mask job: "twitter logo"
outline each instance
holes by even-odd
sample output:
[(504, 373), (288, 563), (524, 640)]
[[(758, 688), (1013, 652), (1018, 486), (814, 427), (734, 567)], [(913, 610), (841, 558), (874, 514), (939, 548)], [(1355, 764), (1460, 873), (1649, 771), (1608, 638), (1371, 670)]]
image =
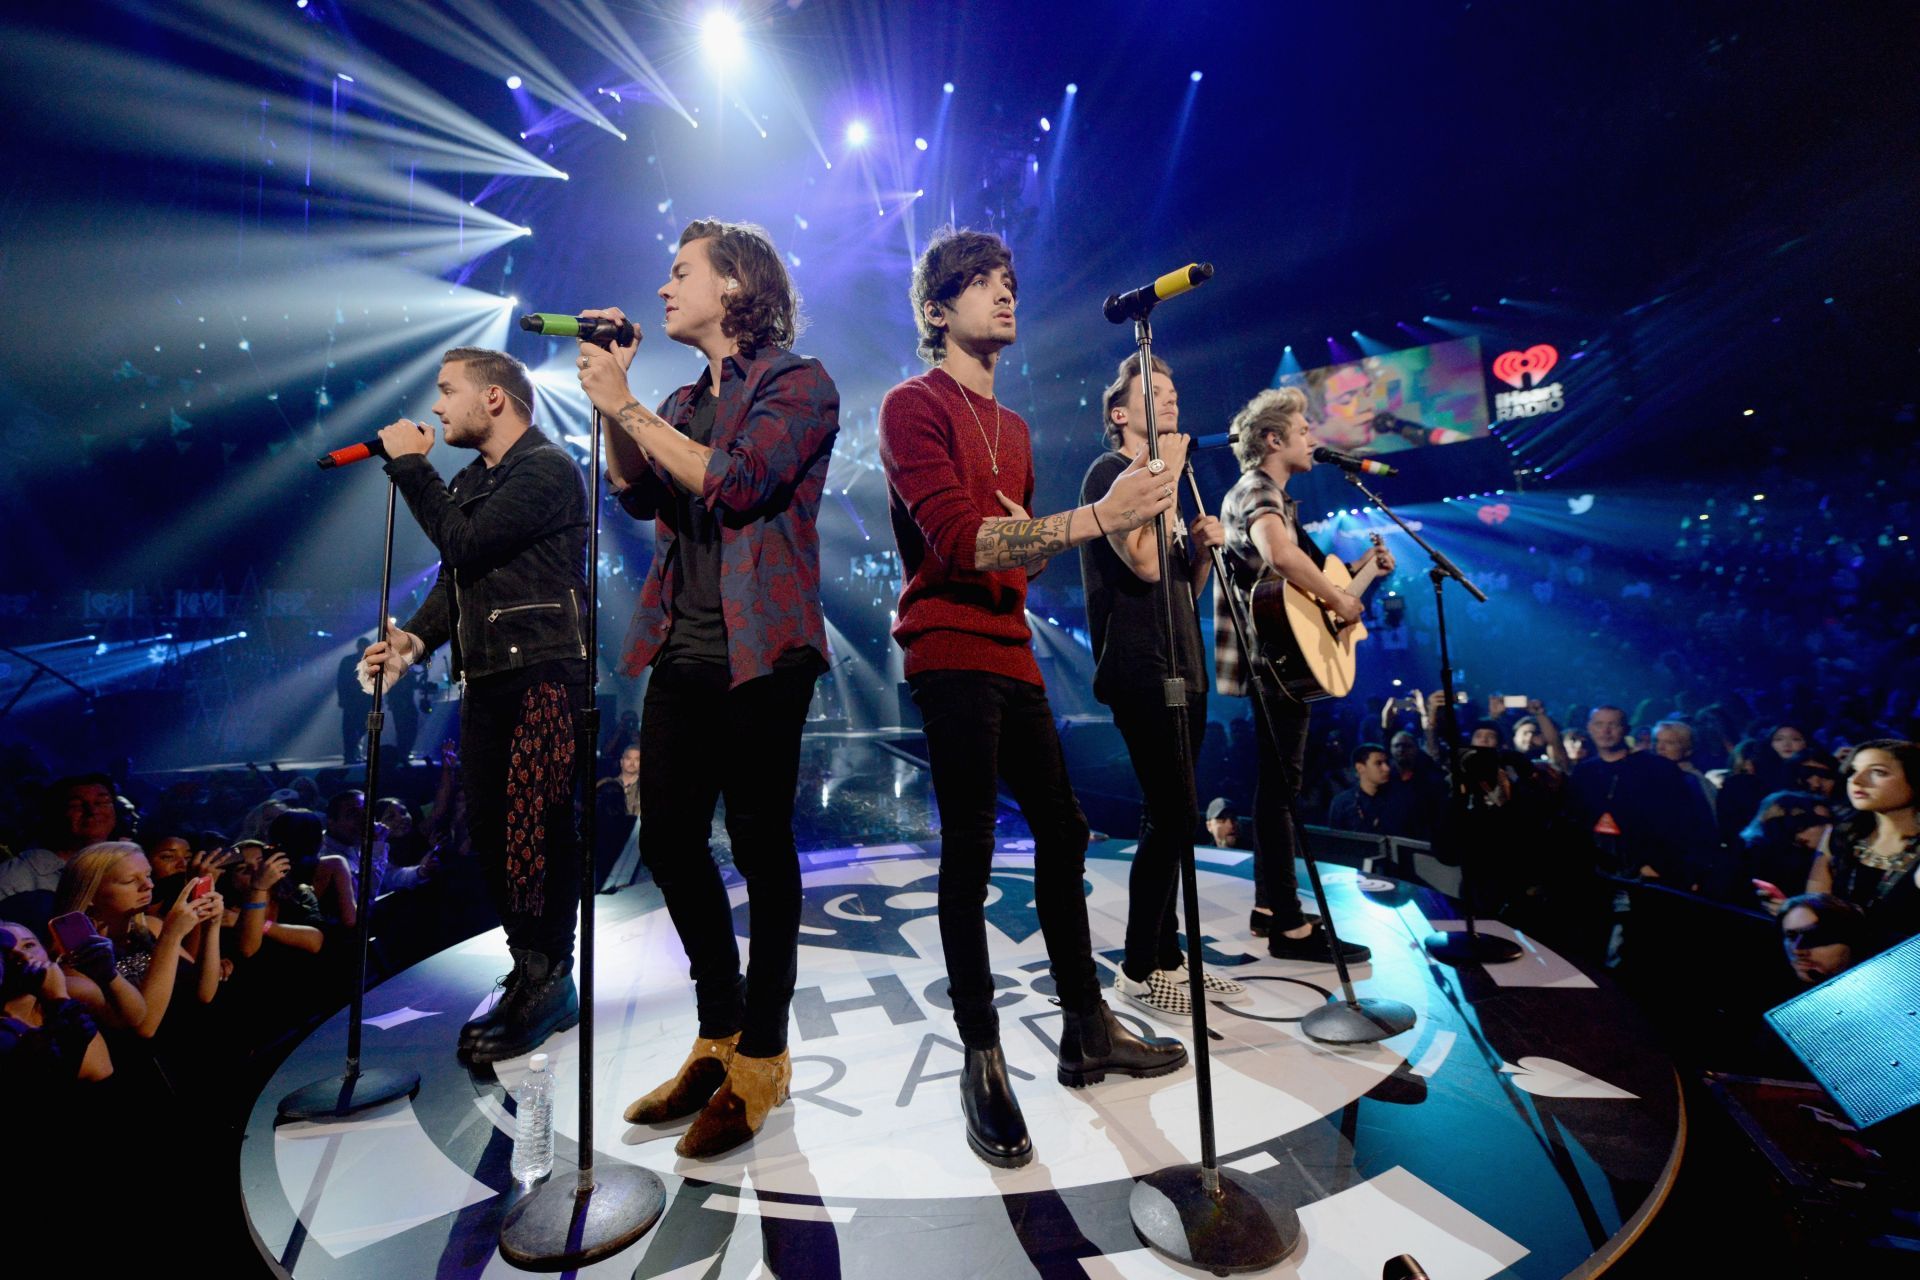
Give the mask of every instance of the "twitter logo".
[(1585, 494), (1568, 499), (1568, 505), (1571, 515), (1582, 515), (1591, 510), (1595, 503), (1595, 497), (1591, 494)]

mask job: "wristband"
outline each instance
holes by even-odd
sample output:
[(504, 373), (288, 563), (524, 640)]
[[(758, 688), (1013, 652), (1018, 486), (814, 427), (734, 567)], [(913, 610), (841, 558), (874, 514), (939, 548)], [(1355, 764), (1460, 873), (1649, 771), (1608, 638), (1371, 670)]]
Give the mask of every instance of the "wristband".
[(241, 910), (265, 910), (271, 904), (267, 901), (260, 901), (258, 902), (248, 902), (242, 906)]
[(1097, 529), (1103, 537), (1109, 536), (1099, 520), (1097, 510), (1097, 504), (1088, 504), (1088, 508), (1092, 517), (1095, 521)]

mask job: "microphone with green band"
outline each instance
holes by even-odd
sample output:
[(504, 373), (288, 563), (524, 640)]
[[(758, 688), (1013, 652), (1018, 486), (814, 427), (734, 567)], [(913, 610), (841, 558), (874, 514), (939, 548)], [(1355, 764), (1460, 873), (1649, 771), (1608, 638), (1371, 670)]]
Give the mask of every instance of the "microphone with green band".
[(629, 320), (550, 313), (535, 313), (520, 317), (519, 326), (524, 330), (553, 338), (571, 338), (607, 347), (634, 343), (640, 336), (637, 327)]

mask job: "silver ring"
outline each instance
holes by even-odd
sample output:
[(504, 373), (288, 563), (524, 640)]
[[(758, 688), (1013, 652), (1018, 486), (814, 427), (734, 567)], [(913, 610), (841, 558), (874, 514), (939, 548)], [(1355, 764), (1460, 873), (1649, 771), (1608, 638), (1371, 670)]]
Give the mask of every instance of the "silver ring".
[(1157, 457), (1149, 460), (1147, 466), (1148, 471), (1152, 474), (1157, 475), (1161, 474), (1166, 468), (1166, 462), (1162, 459)]
[(577, 366), (583, 370), (587, 368), (589, 363), (588, 358), (583, 355), (577, 359)]
[(1174, 488), (1172, 484), (1164, 485), (1162, 491), (1163, 496), (1171, 496)]

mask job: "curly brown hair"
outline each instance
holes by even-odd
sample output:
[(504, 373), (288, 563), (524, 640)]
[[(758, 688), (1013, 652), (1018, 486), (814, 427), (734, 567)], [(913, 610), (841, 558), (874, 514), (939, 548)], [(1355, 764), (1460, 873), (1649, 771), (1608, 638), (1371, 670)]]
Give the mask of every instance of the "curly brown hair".
[(1014, 276), (1011, 249), (994, 233), (944, 227), (937, 230), (915, 266), (909, 295), (919, 333), (918, 354), (927, 364), (938, 364), (944, 357), (947, 339), (945, 327), (931, 325), (926, 313), (929, 301), (940, 308), (958, 296), (971, 280), (999, 268), (1007, 269), (1010, 284), (1017, 297), (1017, 280)]
[(710, 263), (722, 277), (739, 283), (725, 295), (722, 334), (737, 341), (741, 356), (750, 359), (764, 346), (790, 347), (806, 324), (800, 313), (801, 299), (767, 231), (756, 224), (727, 222), (716, 219), (699, 219), (686, 224), (678, 241), (681, 248), (696, 240), (706, 240)]

